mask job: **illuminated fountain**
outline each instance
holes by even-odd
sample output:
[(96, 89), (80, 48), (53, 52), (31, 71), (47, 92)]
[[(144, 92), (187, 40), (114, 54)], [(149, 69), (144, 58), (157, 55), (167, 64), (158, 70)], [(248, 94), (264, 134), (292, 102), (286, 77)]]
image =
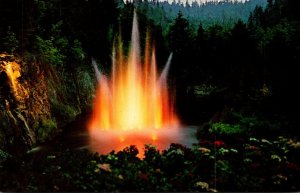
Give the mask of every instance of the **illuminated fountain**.
[(95, 61), (92, 62), (95, 69), (98, 81), (99, 82), (94, 103), (94, 107), (88, 127), (91, 138), (91, 145), (92, 149), (101, 153), (108, 153), (112, 150), (121, 150), (127, 146), (132, 145), (136, 145), (141, 152), (144, 145), (150, 143), (156, 146), (160, 149), (165, 149), (173, 142), (180, 142), (179, 121), (173, 107), (173, 100), (168, 91), (167, 78), (172, 56), (171, 54), (162, 72), (158, 75), (156, 64), (155, 51), (148, 38), (146, 38), (146, 43), (143, 61), (140, 56), (140, 50), (138, 24), (136, 13), (134, 13), (130, 51), (127, 58), (123, 54), (121, 40), (119, 36), (118, 46), (114, 47), (113, 52), (113, 60), (111, 77), (109, 78), (100, 72), (97, 67)]

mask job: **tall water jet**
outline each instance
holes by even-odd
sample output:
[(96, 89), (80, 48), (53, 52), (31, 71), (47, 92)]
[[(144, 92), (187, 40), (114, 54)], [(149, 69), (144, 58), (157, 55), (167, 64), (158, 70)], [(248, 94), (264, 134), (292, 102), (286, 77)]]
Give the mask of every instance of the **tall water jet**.
[(169, 94), (167, 82), (167, 77), (170, 66), (172, 56), (171, 54), (162, 73), (158, 76), (154, 46), (150, 46), (149, 38), (146, 38), (144, 57), (142, 61), (140, 54), (140, 49), (138, 23), (137, 14), (134, 14), (130, 50), (127, 59), (123, 54), (122, 41), (120, 36), (117, 45), (113, 49), (112, 70), (110, 79), (99, 71), (95, 62), (93, 62), (99, 84), (96, 93), (92, 115), (88, 126), (91, 136), (98, 136), (99, 140), (104, 140), (105, 136), (112, 135), (117, 136), (120, 142), (128, 141), (134, 145), (138, 145), (134, 137), (142, 141), (138, 143), (150, 143), (146, 140), (145, 142), (141, 139), (150, 139), (153, 141), (158, 140), (159, 133), (163, 133), (162, 130), (167, 130), (172, 129), (173, 133), (178, 128), (179, 122), (173, 107), (173, 101)]

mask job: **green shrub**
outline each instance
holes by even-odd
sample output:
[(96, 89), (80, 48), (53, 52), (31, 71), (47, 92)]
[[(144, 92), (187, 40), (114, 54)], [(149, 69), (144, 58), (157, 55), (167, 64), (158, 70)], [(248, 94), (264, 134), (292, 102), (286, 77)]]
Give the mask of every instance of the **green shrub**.
[(16, 34), (12, 31), (11, 30), (10, 26), (9, 26), (6, 34), (1, 40), (1, 42), (3, 46), (3, 50), (9, 52), (9, 53), (13, 53), (19, 46), (19, 42), (16, 37)]
[(209, 95), (217, 89), (215, 86), (210, 85), (206, 84), (201, 84), (203, 85), (198, 85), (194, 87), (194, 94), (200, 97), (207, 96)]
[(39, 60), (51, 65), (58, 66), (62, 65), (65, 58), (65, 56), (61, 54), (58, 48), (54, 46), (53, 41), (54, 41), (53, 39), (47, 40), (45, 40), (38, 36), (36, 36), (36, 41), (35, 43), (38, 54), (38, 58)]
[(60, 102), (56, 101), (52, 101), (51, 104), (51, 110), (54, 116), (59, 120), (64, 122), (68, 122), (74, 120), (77, 114), (76, 110), (72, 107), (66, 104), (64, 104)]
[(76, 38), (73, 42), (73, 46), (71, 47), (71, 51), (73, 56), (76, 61), (83, 62), (84, 58), (85, 60), (86, 54), (83, 50), (81, 44), (82, 43), (78, 40)]
[(209, 132), (218, 135), (232, 136), (243, 135), (247, 131), (245, 127), (243, 127), (239, 124), (229, 124), (220, 122), (218, 123), (214, 123), (212, 124), (210, 130), (209, 128)]
[(37, 140), (41, 142), (47, 141), (46, 140), (51, 138), (57, 131), (57, 124), (55, 120), (49, 119), (45, 119), (40, 122), (37, 128)]
[(0, 149), (0, 163), (4, 162), (6, 160), (11, 157), (11, 155), (4, 151)]
[(86, 105), (91, 105), (92, 103), (93, 98), (93, 94), (95, 90), (94, 86), (94, 82), (90, 75), (87, 71), (81, 70), (77, 70), (77, 83), (79, 92), (79, 96), (81, 104)]

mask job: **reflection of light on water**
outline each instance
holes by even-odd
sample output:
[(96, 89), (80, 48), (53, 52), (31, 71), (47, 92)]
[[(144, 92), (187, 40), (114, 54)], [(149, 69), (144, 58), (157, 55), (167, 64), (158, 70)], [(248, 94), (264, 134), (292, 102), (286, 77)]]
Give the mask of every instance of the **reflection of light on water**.
[(94, 152), (98, 152), (101, 154), (106, 154), (112, 151), (120, 151), (127, 147), (131, 145), (135, 145), (139, 151), (139, 157), (142, 157), (144, 149), (145, 144), (151, 144), (155, 146), (159, 150), (164, 150), (168, 148), (171, 143), (179, 143), (188, 147), (191, 147), (193, 143), (197, 143), (195, 135), (196, 129), (193, 127), (189, 127), (185, 128), (166, 128), (158, 130), (154, 129), (152, 130), (132, 131), (134, 130), (124, 131), (111, 131), (95, 130), (92, 134), (90, 133), (89, 145), (89, 149)]

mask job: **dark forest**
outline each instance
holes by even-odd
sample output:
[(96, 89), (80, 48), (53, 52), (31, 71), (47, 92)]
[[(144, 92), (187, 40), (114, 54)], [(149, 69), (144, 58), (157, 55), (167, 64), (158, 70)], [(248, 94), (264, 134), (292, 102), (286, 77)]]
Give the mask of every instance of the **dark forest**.
[[(157, 191), (161, 192), (180, 191), (220, 192), (225, 191), (299, 191), (300, 161), (300, 150), (299, 93), (297, 89), (300, 79), (298, 68), (300, 57), (300, 3), (296, 0), (251, 0), (244, 3), (231, 1), (184, 4), (161, 2), (154, 0), (136, 0), (132, 2), (116, 0), (2, 0), (0, 8), (0, 191), (42, 192), (89, 191), (124, 191), (128, 192)], [(87, 149), (74, 147), (75, 142), (65, 143), (71, 134), (85, 130), (86, 122), (92, 111), (97, 88), (97, 78), (91, 61), (96, 61), (97, 66), (104, 75), (110, 76), (114, 57), (114, 47), (121, 37), (122, 52), (129, 56), (131, 45), (131, 32), (134, 11), (137, 15), (140, 34), (141, 59), (147, 59), (145, 48), (149, 39), (155, 47), (158, 72), (162, 72), (170, 54), (173, 53), (167, 83), (174, 99), (174, 108), (182, 125), (195, 127), (194, 137), (197, 142), (191, 147), (178, 143), (169, 144), (168, 149), (162, 150), (150, 144), (145, 144), (142, 160), (138, 155), (140, 150), (133, 144), (120, 151), (114, 151), (104, 154)], [(85, 142), (78, 140), (81, 148)]]

